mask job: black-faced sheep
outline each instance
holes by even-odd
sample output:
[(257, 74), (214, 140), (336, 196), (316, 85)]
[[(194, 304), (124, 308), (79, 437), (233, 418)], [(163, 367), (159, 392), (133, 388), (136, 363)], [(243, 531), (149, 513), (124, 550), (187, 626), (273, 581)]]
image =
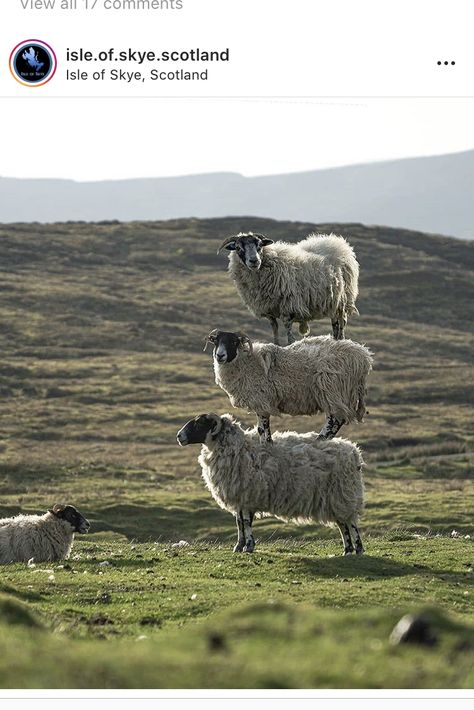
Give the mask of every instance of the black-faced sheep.
[(321, 438), (333, 438), (342, 426), (355, 420), (362, 421), (365, 411), (366, 381), (372, 366), (372, 355), (366, 347), (350, 340), (335, 340), (330, 336), (309, 337), (285, 347), (252, 341), (244, 334), (213, 330), (206, 340), (213, 345), (213, 357), (215, 381), (228, 395), (232, 405), (257, 414), (259, 432), (263, 440), (271, 441), (270, 416), (283, 414), (296, 415), (311, 415), (324, 412), (328, 418), (320, 434)]
[(363, 460), (358, 447), (351, 442), (343, 439), (321, 440), (315, 433), (297, 434), (293, 432), (275, 433), (272, 447), (261, 443), (255, 430), (245, 430), (229, 415), (203, 414), (187, 422), (176, 435), (179, 445), (203, 444), (199, 459), (205, 483), (217, 503), (235, 516), (238, 530), (238, 539), (234, 552), (253, 552), (255, 545), (251, 524), (255, 515), (271, 515), (286, 521), (301, 523), (319, 522), (326, 525), (334, 523), (340, 530), (344, 546), (344, 554), (355, 552), (360, 555), (364, 550), (358, 528), (358, 520), (363, 511), (364, 495), (362, 476)]
[(56, 505), (43, 515), (18, 515), (14, 517), (0, 519), (0, 564), (6, 564), (20, 562), (27, 562), (32, 559), (37, 563), (63, 560), (68, 558), (73, 544), (74, 532), (87, 533), (90, 526), (86, 518), (72, 505)]
[(298, 243), (274, 242), (263, 235), (249, 232), (228, 237), (219, 248), (218, 253), (224, 248), (230, 251), (229, 260), (229, 272), (243, 302), (254, 316), (269, 319), (272, 326), (275, 344), (279, 344), (278, 333), (278, 319), (282, 320), (286, 329), (288, 345), (295, 341), (292, 329), (293, 322), (298, 322), (300, 333), (305, 336), (310, 333), (308, 322), (327, 317), (331, 319), (334, 339), (344, 339), (348, 317), (358, 312), (355, 304), (358, 294), (359, 265), (352, 248), (344, 238), (336, 235), (311, 235)]

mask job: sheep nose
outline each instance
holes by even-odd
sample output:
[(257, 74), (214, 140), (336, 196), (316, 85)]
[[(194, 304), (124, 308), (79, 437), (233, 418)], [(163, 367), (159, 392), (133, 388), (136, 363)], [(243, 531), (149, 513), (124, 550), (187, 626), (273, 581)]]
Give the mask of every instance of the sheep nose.
[(258, 269), (260, 265), (260, 262), (258, 258), (248, 259), (247, 265), (249, 269), (254, 270)]
[(187, 442), (187, 438), (182, 432), (178, 432), (177, 436), (176, 436), (178, 444), (182, 446), (186, 444)]

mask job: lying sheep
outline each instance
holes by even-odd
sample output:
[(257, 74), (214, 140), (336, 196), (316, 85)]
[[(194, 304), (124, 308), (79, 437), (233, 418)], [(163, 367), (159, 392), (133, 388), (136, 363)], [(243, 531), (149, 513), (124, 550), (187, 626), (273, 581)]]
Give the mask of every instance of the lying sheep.
[(323, 411), (329, 418), (320, 433), (321, 438), (333, 438), (342, 426), (355, 420), (362, 421), (365, 411), (366, 380), (372, 366), (371, 352), (364, 346), (349, 340), (338, 341), (328, 336), (306, 338), (286, 347), (252, 341), (244, 334), (213, 330), (206, 339), (214, 346), (213, 358), (216, 383), (227, 393), (233, 406), (257, 413), (259, 432), (263, 440), (271, 441), (270, 415), (312, 415)]
[(363, 461), (358, 447), (345, 439), (320, 440), (314, 432), (303, 434), (292, 432), (276, 433), (272, 448), (260, 443), (255, 430), (245, 430), (229, 415), (203, 414), (187, 422), (176, 435), (179, 445), (203, 444), (199, 458), (203, 478), (216, 503), (235, 516), (238, 532), (238, 539), (234, 552), (253, 552), (255, 544), (251, 525), (255, 514), (262, 516), (272, 515), (282, 520), (303, 523), (318, 522), (327, 525), (335, 522), (341, 532), (345, 555), (353, 553), (362, 554), (364, 550), (358, 528), (358, 520), (363, 511), (364, 493), (362, 474)]
[(87, 533), (90, 526), (85, 517), (72, 505), (57, 505), (43, 515), (18, 515), (14, 517), (0, 519), (0, 564), (5, 564), (19, 562), (27, 562), (32, 559), (36, 562), (49, 562), (63, 560), (68, 558), (73, 544), (74, 532)]
[(243, 302), (254, 316), (268, 318), (273, 328), (274, 343), (279, 345), (278, 319), (282, 320), (286, 329), (288, 345), (295, 341), (292, 330), (293, 322), (298, 322), (300, 333), (307, 336), (310, 332), (309, 321), (330, 317), (334, 339), (345, 338), (345, 328), (349, 316), (358, 313), (355, 303), (358, 295), (359, 264), (352, 248), (344, 238), (336, 235), (311, 235), (298, 243), (274, 242), (263, 235), (250, 232), (228, 237), (219, 248), (218, 253), (224, 248), (230, 251), (229, 260), (229, 272)]

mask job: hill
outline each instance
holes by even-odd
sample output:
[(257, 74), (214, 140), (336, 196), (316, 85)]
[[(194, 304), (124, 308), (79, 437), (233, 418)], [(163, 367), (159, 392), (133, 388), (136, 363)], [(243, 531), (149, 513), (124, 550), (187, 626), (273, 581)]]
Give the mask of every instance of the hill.
[[(229, 218), (220, 220), (174, 220), (162, 222), (33, 225), (21, 224), (0, 226), (3, 275), (0, 293), (0, 343), (3, 355), (0, 378), (3, 403), (2, 458), (4, 462), (54, 462), (54, 466), (88, 462), (149, 467), (159, 476), (175, 479), (195, 472), (195, 452), (176, 448), (175, 432), (190, 416), (205, 410), (229, 411), (228, 398), (214, 385), (211, 358), (202, 353), (203, 338), (211, 328), (244, 329), (251, 337), (270, 338), (270, 327), (245, 311), (226, 273), (226, 256), (216, 256), (216, 248), (224, 236), (250, 228), (278, 239), (296, 240), (316, 229), (315, 225), (246, 218)], [(474, 245), (462, 241), (406, 231), (360, 225), (325, 224), (316, 228), (348, 236), (361, 262), (360, 316), (349, 324), (348, 335), (369, 345), (376, 355), (369, 397), (370, 416), (364, 425), (346, 430), (364, 446), (369, 462), (404, 459), (413, 454), (454, 455), (470, 446), (469, 417), (472, 352), (469, 331), (474, 300), (472, 273)], [(279, 426), (316, 427), (323, 421), (285, 418)], [(314, 323), (312, 333), (328, 333), (329, 323)], [(423, 459), (425, 469), (436, 467), (434, 462)], [(253, 417), (239, 412), (250, 425)]]
[(70, 180), (0, 178), (0, 221), (8, 222), (23, 221), (101, 220), (106, 219), (135, 220), (150, 220), (186, 217), (206, 218), (248, 214), (283, 220), (301, 219), (314, 222), (359, 222), (442, 233), (468, 239), (474, 238), (472, 198), (474, 187), (474, 150), (460, 153), (380, 162), (300, 173), (252, 177), (248, 178), (236, 173), (220, 173), (188, 176), (78, 183)]

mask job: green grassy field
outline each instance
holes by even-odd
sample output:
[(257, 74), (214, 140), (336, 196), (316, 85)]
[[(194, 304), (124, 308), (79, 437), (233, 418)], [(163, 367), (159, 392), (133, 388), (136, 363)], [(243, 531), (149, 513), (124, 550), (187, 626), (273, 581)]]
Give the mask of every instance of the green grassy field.
[[(473, 246), (467, 242), (404, 231), (357, 225), (322, 225), (349, 237), (361, 261), (360, 317), (350, 323), (347, 336), (368, 344), (375, 353), (366, 423), (349, 427), (343, 434), (359, 443), (365, 456), (367, 504), (362, 526), (367, 553), (363, 558), (343, 558), (337, 532), (317, 526), (298, 527), (267, 519), (255, 522), (258, 550), (252, 555), (233, 555), (234, 522), (215, 505), (200, 480), (196, 447), (178, 448), (174, 434), (189, 417), (205, 411), (229, 412), (229, 400), (214, 384), (210, 355), (202, 354), (203, 337), (214, 327), (246, 330), (251, 337), (270, 338), (270, 328), (245, 312), (225, 272), (225, 258), (214, 255), (221, 238), (246, 227), (275, 238), (298, 239), (314, 227), (253, 218), (122, 224), (0, 225), (1, 264), (0, 319), (2, 426), (0, 433), (0, 515), (43, 511), (59, 500), (73, 503), (92, 521), (91, 535), (78, 538), (68, 563), (3, 567), (0, 576), (0, 687), (120, 688), (147, 687), (371, 687), (472, 687), (474, 667), (472, 346)], [(424, 610), (439, 641), (433, 646), (389, 645), (392, 626), (405, 612)], [(303, 431), (321, 426), (323, 418), (282, 418), (277, 427)], [(328, 333), (329, 323), (314, 324), (313, 333)], [(246, 412), (235, 412), (246, 424), (254, 423)], [(184, 538), (191, 546), (178, 548), (171, 545)]]

